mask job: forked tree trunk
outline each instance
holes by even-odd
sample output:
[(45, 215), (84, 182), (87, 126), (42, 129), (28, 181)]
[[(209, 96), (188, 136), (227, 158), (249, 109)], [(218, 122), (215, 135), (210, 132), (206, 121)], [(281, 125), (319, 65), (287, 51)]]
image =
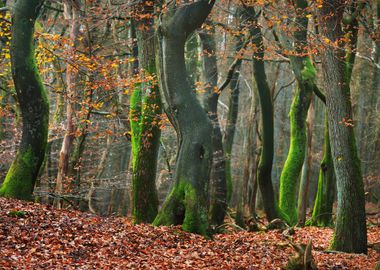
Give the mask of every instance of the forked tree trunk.
[(328, 114), (330, 141), (334, 166), (337, 180), (338, 204), (335, 230), (333, 240), (331, 245), (333, 249), (346, 252), (363, 253), (367, 253), (367, 243), (364, 188), (360, 165), (360, 161), (357, 154), (354, 132), (352, 122), (352, 109), (351, 105), (349, 81), (351, 71), (346, 62), (341, 60), (346, 58), (344, 46), (340, 42), (343, 38), (342, 23), (345, 1), (324, 0), (322, 8), (319, 9), (319, 22), (321, 26), (321, 31), (326, 40), (330, 40), (321, 55), (326, 93), (326, 103)]
[(187, 38), (196, 28), (200, 27), (211, 11), (214, 1), (202, 0), (188, 4), (184, 4), (178, 7), (175, 1), (169, 4), (167, 12), (162, 15), (158, 31), (158, 63), (161, 85), (160, 90), (166, 112), (177, 133), (178, 145), (178, 151), (175, 175), (175, 184), (153, 224), (158, 225), (182, 224), (184, 230), (206, 235), (208, 226), (208, 188), (210, 169), (212, 158), (212, 124), (193, 92), (187, 76), (184, 55), (184, 46)]
[(22, 130), (22, 139), (18, 151), (2, 185), (0, 191), (0, 196), (12, 197), (20, 199), (31, 199), (36, 179), (44, 159), (47, 142), (48, 130), (49, 106), (47, 96), (42, 84), (35, 61), (34, 52), (34, 25), (43, 2), (42, 0), (30, 0), (26, 1), (17, 1), (14, 6), (11, 47), (12, 74), (21, 111), (23, 121)]

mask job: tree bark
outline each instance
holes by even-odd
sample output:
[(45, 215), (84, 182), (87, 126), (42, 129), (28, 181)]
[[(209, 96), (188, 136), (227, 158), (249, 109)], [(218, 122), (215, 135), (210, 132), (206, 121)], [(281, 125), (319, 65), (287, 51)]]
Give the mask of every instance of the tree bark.
[(273, 104), (270, 89), (267, 80), (264, 62), (264, 49), (263, 38), (261, 30), (257, 23), (256, 13), (253, 7), (247, 7), (242, 15), (247, 17), (251, 23), (250, 28), (253, 43), (257, 49), (253, 56), (253, 60), (254, 76), (258, 91), (260, 100), (261, 110), (262, 140), (262, 149), (259, 164), (257, 170), (257, 180), (262, 196), (264, 208), (268, 221), (275, 219), (278, 215), (276, 209), (275, 199), (271, 175), (273, 162), (274, 148), (274, 127)]
[[(67, 64), (66, 81), (67, 88), (66, 89), (67, 94), (66, 101), (66, 130), (59, 155), (58, 173), (56, 181), (55, 192), (58, 195), (64, 193), (64, 184), (67, 179), (68, 181), (70, 155), (73, 145), (75, 136), (74, 109), (74, 99), (76, 95), (77, 71), (69, 64)], [(69, 3), (65, 2), (65, 18), (69, 20), (71, 29), (70, 32), (70, 39), (73, 45), (69, 51), (72, 57), (74, 55), (78, 42), (80, 24), (79, 11), (76, 7), (71, 6)], [(55, 207), (60, 208), (62, 207), (61, 200), (58, 196), (54, 201)]]
[(306, 129), (306, 120), (311, 101), (312, 93), (316, 72), (310, 59), (307, 55), (307, 39), (308, 19), (306, 15), (308, 5), (306, 0), (300, 0), (294, 2), (296, 17), (294, 23), (298, 29), (294, 32), (294, 40), (292, 50), (294, 54), (290, 57), (292, 69), (297, 81), (298, 87), (289, 113), (291, 133), (289, 152), (282, 171), (280, 179), (280, 183), (279, 206), (284, 219), (291, 225), (297, 224), (297, 184), (300, 177), (305, 158), (307, 138)]
[(184, 56), (184, 46), (187, 38), (196, 28), (200, 27), (211, 11), (214, 1), (201, 0), (196, 2), (179, 6), (174, 1), (169, 5), (166, 13), (162, 15), (158, 31), (158, 67), (161, 86), (160, 90), (165, 110), (177, 133), (178, 149), (175, 177), (175, 184), (153, 224), (160, 225), (181, 224), (184, 230), (206, 235), (208, 226), (208, 187), (210, 168), (212, 160), (212, 142), (210, 134), (212, 134), (212, 124), (197, 99), (188, 80)]
[(14, 6), (11, 47), (12, 74), (20, 107), (23, 120), (22, 131), (22, 139), (15, 159), (12, 164), (2, 185), (0, 191), (1, 196), (18, 198), (19, 199), (31, 199), (36, 179), (44, 159), (47, 142), (48, 130), (49, 107), (47, 95), (43, 87), (41, 79), (35, 62), (34, 51), (34, 25), (43, 2), (42, 0), (30, 0), (26, 1), (17, 1)]
[(154, 2), (150, 1), (143, 1), (137, 8), (137, 13), (142, 17), (136, 19), (136, 32), (138, 47), (139, 63), (141, 70), (141, 82), (135, 91), (131, 100), (131, 116), (133, 159), (132, 165), (133, 167), (132, 183), (133, 195), (133, 212), (134, 222), (139, 223), (143, 222), (148, 223), (152, 222), (156, 216), (158, 211), (158, 199), (156, 187), (156, 179), (157, 163), (161, 132), (159, 127), (161, 112), (161, 103), (156, 74), (156, 70), (155, 53), (156, 53), (155, 42), (151, 40), (154, 35)]
[(206, 30), (199, 33), (202, 51), (203, 74), (206, 90), (204, 106), (213, 127), (212, 139), (213, 159), (210, 177), (210, 189), (211, 193), (210, 210), (210, 224), (217, 227), (223, 223), (227, 208), (227, 187), (225, 169), (225, 161), (221, 129), (220, 126), (218, 116), (218, 105), (219, 93), (217, 90), (218, 74), (216, 54), (216, 46), (213, 33), (205, 32), (211, 30)]
[(352, 122), (352, 109), (351, 105), (349, 81), (351, 72), (350, 66), (346, 62), (348, 61), (353, 62), (352, 58), (342, 62), (342, 59), (347, 59), (342, 42), (340, 42), (344, 36), (342, 29), (342, 23), (345, 1), (341, 0), (337, 1), (328, 0), (324, 0), (320, 9), (318, 18), (321, 28), (321, 32), (325, 39), (329, 41), (321, 56), (326, 93), (326, 103), (328, 114), (328, 119), (330, 139), (334, 168), (336, 173), (338, 198), (336, 225), (331, 247), (336, 250), (347, 252), (362, 253), (367, 253), (367, 241), (365, 207), (364, 188), (360, 165), (360, 161), (357, 154), (355, 139)]

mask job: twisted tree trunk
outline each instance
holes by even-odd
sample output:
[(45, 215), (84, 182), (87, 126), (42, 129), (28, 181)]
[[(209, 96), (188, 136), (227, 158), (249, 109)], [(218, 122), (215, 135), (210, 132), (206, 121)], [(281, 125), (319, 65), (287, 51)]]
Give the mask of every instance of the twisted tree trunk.
[(47, 96), (42, 84), (40, 76), (35, 62), (34, 51), (34, 25), (43, 2), (42, 0), (29, 0), (27, 1), (16, 1), (14, 8), (11, 47), (12, 74), (20, 107), (23, 120), (22, 131), (22, 139), (16, 157), (9, 170), (0, 190), (0, 196), (12, 197), (22, 199), (31, 199), (36, 179), (44, 158), (47, 143), (48, 129), (49, 107)]
[(212, 134), (212, 124), (196, 97), (188, 80), (184, 56), (184, 46), (187, 38), (196, 28), (200, 27), (211, 11), (214, 1), (202, 0), (196, 2), (179, 6), (174, 1), (169, 4), (167, 12), (162, 15), (158, 31), (158, 63), (161, 85), (160, 90), (166, 112), (177, 133), (178, 149), (175, 176), (175, 184), (153, 224), (160, 225), (181, 224), (184, 230), (206, 235), (208, 226), (208, 188), (210, 168), (212, 159), (212, 142), (210, 134)]

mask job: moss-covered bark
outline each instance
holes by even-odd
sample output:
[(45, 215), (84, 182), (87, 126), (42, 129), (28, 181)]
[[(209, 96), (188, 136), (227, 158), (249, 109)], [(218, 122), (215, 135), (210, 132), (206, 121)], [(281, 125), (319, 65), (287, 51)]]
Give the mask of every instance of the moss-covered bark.
[[(345, 1), (338, 1), (324, 0), (320, 9), (318, 19), (321, 26), (321, 33), (333, 44), (338, 44), (339, 47), (327, 46), (321, 56), (326, 93), (326, 104), (327, 108), (330, 140), (333, 161), (337, 182), (337, 207), (336, 224), (333, 239), (331, 245), (333, 249), (346, 252), (363, 253), (367, 253), (367, 235), (365, 209), (364, 184), (361, 173), (360, 162), (357, 152), (354, 132), (352, 122), (352, 109), (349, 83), (354, 59), (350, 50), (346, 56), (344, 44), (337, 42), (343, 39), (344, 35), (342, 23), (344, 11), (341, 7)], [(346, 58), (350, 63), (341, 60)]]
[(184, 46), (187, 38), (196, 28), (200, 27), (211, 11), (214, 1), (201, 0), (190, 4), (183, 5), (171, 2), (166, 13), (162, 15), (158, 31), (158, 67), (161, 86), (160, 90), (165, 110), (177, 133), (179, 151), (177, 156), (174, 187), (157, 216), (153, 224), (159, 225), (182, 224), (183, 229), (188, 231), (206, 235), (208, 226), (208, 186), (210, 169), (212, 158), (212, 143), (210, 134), (212, 134), (212, 124), (196, 97), (188, 80), (187, 75), (184, 56)]
[(158, 199), (155, 182), (156, 178), (157, 163), (161, 132), (159, 127), (161, 112), (161, 103), (156, 73), (155, 55), (156, 51), (155, 43), (150, 40), (154, 33), (154, 21), (153, 17), (154, 7), (154, 2), (150, 1), (144, 1), (137, 7), (137, 12), (141, 15), (141, 19), (138, 18), (136, 22), (136, 32), (138, 47), (138, 54), (139, 64), (142, 71), (141, 76), (141, 82), (135, 90), (131, 99), (131, 113), (130, 113), (132, 136), (132, 151), (133, 159), (132, 164), (133, 174), (132, 178), (133, 200), (133, 216), (136, 223), (146, 222), (147, 223), (152, 222), (156, 216), (158, 211)]
[(291, 106), (289, 114), (291, 134), (289, 152), (281, 174), (280, 181), (279, 207), (284, 218), (289, 224), (293, 225), (297, 223), (297, 184), (302, 170), (302, 166), (305, 160), (307, 136), (306, 135), (306, 121), (308, 110), (309, 110), (316, 71), (311, 62), (310, 58), (304, 56), (307, 51), (307, 39), (308, 19), (306, 15), (307, 1), (304, 0), (294, 1), (296, 16), (294, 24), (298, 27), (294, 34), (294, 40), (292, 48), (294, 54), (291, 58), (291, 65), (297, 81), (297, 90)]
[(272, 170), (274, 150), (274, 129), (273, 106), (271, 94), (267, 80), (264, 62), (264, 51), (263, 37), (260, 29), (258, 25), (255, 11), (253, 7), (249, 7), (244, 11), (242, 15), (247, 17), (251, 23), (250, 30), (253, 44), (256, 46), (257, 50), (253, 56), (254, 78), (257, 85), (260, 100), (261, 112), (262, 138), (262, 149), (259, 164), (257, 170), (257, 180), (261, 193), (265, 212), (269, 221), (273, 220), (277, 217), (277, 213), (273, 187), (271, 174)]
[(22, 139), (15, 159), (12, 164), (2, 185), (0, 191), (0, 196), (12, 197), (22, 199), (31, 199), (36, 179), (44, 158), (47, 143), (48, 127), (49, 108), (47, 96), (43, 87), (35, 61), (34, 52), (34, 25), (43, 1), (41, 0), (30, 0), (26, 1), (16, 1), (14, 8), (11, 47), (12, 73), (17, 95), (21, 110), (23, 122), (22, 131)]
[(326, 111), (325, 117), (324, 146), (323, 153), (323, 157), (320, 165), (320, 169), (318, 183), (318, 187), (311, 220), (306, 224), (308, 225), (325, 227), (326, 226), (332, 226), (332, 216), (333, 204), (336, 190), (335, 185), (333, 162), (331, 154), (331, 150), (330, 143), (328, 127), (327, 113)]

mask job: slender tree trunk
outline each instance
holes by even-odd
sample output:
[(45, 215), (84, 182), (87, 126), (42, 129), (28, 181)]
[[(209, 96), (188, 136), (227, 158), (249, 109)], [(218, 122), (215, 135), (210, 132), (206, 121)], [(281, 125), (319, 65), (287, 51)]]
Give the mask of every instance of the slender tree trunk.
[[(161, 103), (156, 74), (156, 68), (155, 55), (156, 51), (154, 39), (154, 20), (153, 16), (154, 10), (154, 5), (152, 1), (144, 1), (137, 7), (138, 13), (142, 15), (141, 19), (137, 18), (136, 23), (136, 31), (138, 46), (139, 64), (142, 70), (142, 83), (140, 83), (134, 93), (134, 97), (131, 101), (131, 116), (133, 159), (133, 174), (132, 178), (133, 192), (133, 215), (135, 223), (149, 223), (153, 221), (157, 214), (158, 210), (158, 199), (155, 181), (156, 177), (157, 163), (161, 132), (160, 129)], [(134, 104), (141, 104), (139, 109), (139, 107)]]
[(333, 204), (336, 190), (333, 163), (332, 159), (328, 126), (328, 122), (327, 109), (325, 115), (324, 147), (323, 152), (323, 157), (320, 166), (320, 170), (319, 175), (317, 192), (313, 210), (312, 217), (308, 225), (325, 227), (326, 226), (332, 226), (332, 218)]
[[(67, 66), (66, 79), (67, 91), (66, 104), (66, 130), (62, 145), (59, 156), (58, 172), (57, 176), (55, 192), (58, 196), (64, 193), (64, 184), (68, 178), (69, 172), (69, 166), (70, 154), (73, 144), (75, 136), (74, 134), (75, 130), (74, 115), (74, 99), (76, 95), (77, 72), (69, 63)], [(69, 20), (71, 29), (70, 34), (70, 39), (74, 45), (69, 51), (70, 55), (74, 55), (78, 41), (80, 24), (79, 11), (76, 7), (70, 5), (69, 3), (65, 2), (65, 18)], [(61, 198), (56, 198), (53, 203), (57, 208), (61, 208)]]
[(43, 2), (42, 0), (30, 0), (26, 1), (17, 1), (14, 6), (11, 47), (12, 74), (21, 111), (23, 120), (21, 142), (16, 157), (11, 166), (1, 187), (0, 192), (1, 196), (23, 199), (31, 199), (34, 188), (35, 182), (44, 159), (46, 149), (48, 132), (49, 106), (47, 96), (42, 84), (35, 61), (34, 52), (34, 25)]
[(298, 195), (298, 223), (297, 221), (298, 226), (304, 226), (306, 219), (306, 213), (308, 205), (309, 189), (311, 177), (312, 169), (312, 150), (313, 120), (314, 110), (313, 105), (311, 105), (308, 113), (307, 120), (307, 146), (304, 164), (303, 165)]
[(176, 165), (175, 184), (154, 222), (155, 225), (181, 224), (184, 230), (206, 235), (208, 226), (208, 187), (210, 168), (212, 160), (212, 142), (210, 134), (212, 134), (212, 124), (196, 97), (188, 81), (184, 56), (184, 46), (187, 38), (196, 28), (200, 27), (211, 11), (214, 1), (201, 0), (190, 4), (182, 5), (178, 7), (176, 2), (171, 2), (166, 13), (162, 15), (158, 31), (158, 52), (160, 80), (161, 85), (160, 90), (163, 98), (165, 110), (176, 131), (179, 146)]
[(221, 130), (218, 117), (218, 105), (219, 93), (215, 89), (217, 88), (218, 76), (216, 53), (216, 46), (214, 38), (214, 33), (210, 33), (206, 30), (199, 33), (202, 51), (203, 72), (206, 88), (205, 102), (204, 102), (206, 111), (213, 126), (212, 142), (213, 154), (213, 160), (210, 177), (211, 202), (210, 203), (210, 225), (214, 225), (217, 226), (223, 223), (227, 208), (227, 189), (225, 169), (225, 161)]
[[(323, 5), (319, 12), (319, 22), (321, 26), (321, 33), (326, 39), (330, 41), (328, 45), (322, 53), (322, 63), (326, 93), (326, 102), (328, 114), (329, 133), (333, 160), (337, 181), (338, 202), (337, 209), (336, 225), (333, 240), (331, 245), (333, 249), (346, 252), (367, 253), (367, 243), (364, 189), (363, 180), (361, 174), (360, 161), (357, 154), (355, 139), (352, 122), (352, 109), (351, 105), (349, 81), (352, 70), (343, 59), (347, 59), (345, 54), (344, 47), (338, 41), (345, 37), (342, 28), (342, 22), (344, 10), (342, 7), (346, 3), (342, 0), (337, 1), (327, 0), (323, 0)], [(348, 58), (349, 65), (352, 66), (353, 62)]]
[(256, 82), (259, 95), (261, 108), (262, 138), (262, 149), (259, 164), (257, 170), (257, 180), (261, 193), (265, 212), (268, 220), (270, 221), (276, 218), (277, 216), (276, 206), (271, 175), (272, 170), (274, 150), (274, 127), (273, 104), (269, 86), (267, 80), (264, 62), (264, 45), (261, 30), (257, 23), (256, 13), (253, 7), (249, 7), (244, 11), (243, 16), (247, 16), (252, 24), (250, 27), (251, 36), (253, 37), (253, 43), (257, 49), (253, 56), (254, 77)]
[[(230, 89), (231, 93), (229, 99), (229, 107), (227, 118), (226, 129), (223, 138), (223, 145), (225, 160), (225, 169), (227, 189), (227, 204), (231, 201), (233, 190), (232, 175), (232, 171), (231, 162), (233, 145), (235, 134), (239, 108), (240, 85), (239, 80), (241, 65), (241, 60), (235, 68), (234, 72), (231, 79), (230, 85)], [(236, 41), (235, 48), (236, 53), (240, 52), (243, 46), (243, 42), (242, 37), (238, 37)]]

